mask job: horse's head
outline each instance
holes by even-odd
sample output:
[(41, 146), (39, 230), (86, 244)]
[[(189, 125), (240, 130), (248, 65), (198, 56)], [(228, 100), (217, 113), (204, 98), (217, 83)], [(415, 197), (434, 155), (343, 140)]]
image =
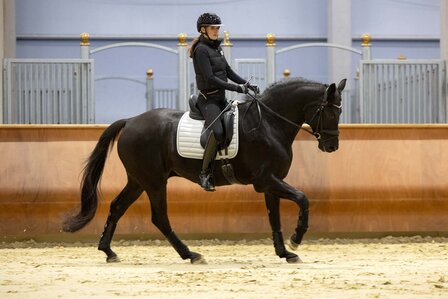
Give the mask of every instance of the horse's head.
[(337, 86), (333, 83), (327, 87), (321, 99), (313, 103), (314, 104), (307, 109), (306, 121), (313, 131), (313, 134), (317, 139), (319, 143), (318, 145), (319, 149), (325, 152), (332, 152), (338, 149), (339, 132), (338, 127), (340, 115), (342, 111), (342, 104), (341, 95), (346, 83), (346, 79), (343, 79)]

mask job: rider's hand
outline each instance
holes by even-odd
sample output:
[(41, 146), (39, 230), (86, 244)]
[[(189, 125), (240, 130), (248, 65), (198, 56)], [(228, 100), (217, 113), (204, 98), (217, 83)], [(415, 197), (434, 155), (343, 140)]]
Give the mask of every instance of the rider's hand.
[(245, 83), (247, 84), (247, 88), (251, 90), (256, 94), (259, 94), (260, 93), (260, 89), (259, 89), (258, 85), (254, 84), (253, 85), (249, 83)]
[(249, 89), (247, 88), (249, 87), (244, 84), (239, 84), (241, 85), (237, 85), (236, 91), (239, 93), (247, 94)]

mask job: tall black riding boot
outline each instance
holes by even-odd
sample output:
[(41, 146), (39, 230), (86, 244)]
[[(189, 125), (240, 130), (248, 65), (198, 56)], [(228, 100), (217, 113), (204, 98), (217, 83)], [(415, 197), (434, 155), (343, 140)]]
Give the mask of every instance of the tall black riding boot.
[(199, 176), (199, 182), (201, 187), (206, 191), (215, 191), (215, 188), (213, 180), (213, 171), (215, 159), (217, 152), (217, 143), (215, 138), (213, 132), (211, 132), (208, 138), (204, 153), (203, 159), (203, 163), (201, 172)]

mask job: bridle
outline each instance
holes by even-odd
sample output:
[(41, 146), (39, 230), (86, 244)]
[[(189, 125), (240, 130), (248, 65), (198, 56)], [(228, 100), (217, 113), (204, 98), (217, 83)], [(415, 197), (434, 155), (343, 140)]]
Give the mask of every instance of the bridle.
[[(255, 96), (249, 93), (247, 94), (258, 104), (259, 104), (267, 110), (272, 114), (286, 122), (291, 125), (299, 129), (301, 128), (308, 133), (314, 136), (317, 140), (321, 140), (322, 136), (322, 133), (331, 136), (324, 141), (335, 138), (339, 135), (339, 130), (327, 130), (323, 129), (323, 121), (322, 123), (323, 113), (324, 109), (331, 106), (340, 109), (342, 108), (342, 105), (330, 104), (326, 101), (316, 101), (309, 103), (305, 105), (304, 110), (311, 106), (314, 106), (317, 102), (318, 107), (309, 121), (304, 120), (308, 125), (312, 122), (317, 118), (316, 130), (313, 129), (310, 124), (311, 130), (307, 128), (302, 128), (302, 126), (291, 121), (273, 110)], [(259, 114), (261, 120), (261, 112), (258, 108)]]
[[(342, 106), (343, 105), (330, 104), (325, 100), (321, 102), (317, 101), (307, 104), (304, 108), (305, 111), (308, 106), (311, 106), (317, 103), (319, 104), (317, 109), (314, 113), (310, 120), (305, 122), (310, 125), (312, 131), (306, 128), (302, 128), (306, 131), (316, 137), (317, 140), (320, 140), (322, 137), (322, 133), (331, 136), (325, 140), (328, 140), (334, 138), (336, 138), (339, 134), (339, 130), (327, 130), (323, 129), (323, 120), (322, 122), (324, 108), (331, 106), (341, 110)], [(317, 118), (317, 122), (316, 129), (314, 132), (310, 124)]]

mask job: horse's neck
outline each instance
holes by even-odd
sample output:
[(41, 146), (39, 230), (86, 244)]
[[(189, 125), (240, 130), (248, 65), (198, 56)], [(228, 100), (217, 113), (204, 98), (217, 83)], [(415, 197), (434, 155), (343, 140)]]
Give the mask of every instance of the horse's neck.
[(270, 128), (271, 135), (279, 136), (282, 142), (289, 143), (293, 142), (297, 133), (299, 129), (302, 125), (304, 121), (304, 119), (297, 107), (291, 107), (287, 102), (283, 103), (274, 100), (266, 101), (265, 105), (272, 111), (265, 111), (261, 112), (269, 115), (268, 120), (264, 124)]
[(289, 141), (293, 142), (298, 131), (298, 127), (301, 127), (306, 120), (306, 115), (308, 107), (319, 98), (324, 91), (320, 86), (312, 85), (304, 85), (301, 87), (292, 84), (288, 86), (278, 86), (279, 90), (271, 92), (263, 101), (268, 107), (291, 122), (296, 124), (298, 126), (295, 126), (288, 122), (283, 120), (279, 120), (279, 125), (281, 133), (288, 136)]

